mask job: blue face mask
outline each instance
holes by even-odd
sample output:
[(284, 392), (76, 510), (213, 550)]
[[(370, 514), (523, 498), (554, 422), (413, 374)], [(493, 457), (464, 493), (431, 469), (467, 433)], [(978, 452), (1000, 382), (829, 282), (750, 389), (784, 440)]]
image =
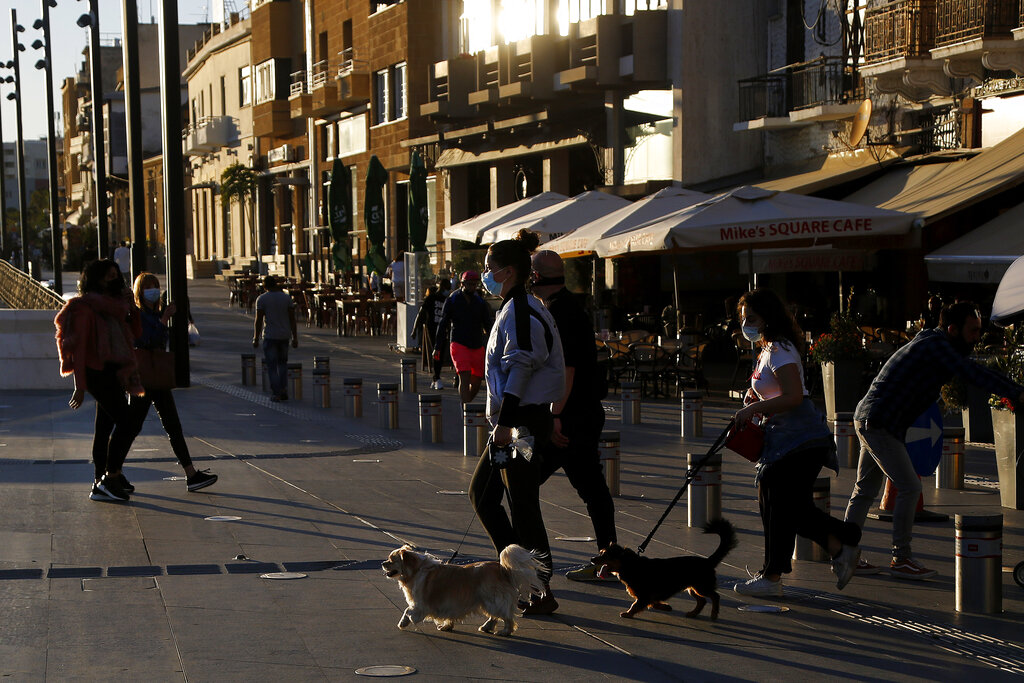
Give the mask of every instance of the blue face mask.
[(143, 298), (146, 302), (151, 304), (155, 303), (159, 301), (161, 292), (160, 288), (149, 288), (142, 290)]
[(482, 284), (489, 293), (495, 296), (500, 296), (502, 291), (503, 283), (498, 283), (495, 278), (493, 272), (488, 270), (489, 271), (484, 272), (481, 279)]
[(762, 339), (762, 335), (759, 329), (754, 326), (742, 326), (741, 330), (744, 338), (749, 342), (756, 343)]

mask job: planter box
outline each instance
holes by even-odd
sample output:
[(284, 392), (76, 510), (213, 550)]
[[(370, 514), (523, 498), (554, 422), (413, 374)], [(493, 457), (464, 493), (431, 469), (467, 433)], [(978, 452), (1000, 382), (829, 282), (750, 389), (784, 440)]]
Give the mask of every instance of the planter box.
[(1024, 414), (992, 408), (991, 412), (998, 474), (1001, 506), (1014, 509), (1024, 509), (1024, 498), (1020, 495), (1022, 486), (1024, 486), (1024, 461), (1021, 456), (1024, 452)]
[(968, 385), (967, 392), (967, 407), (963, 412), (963, 424), (966, 431), (965, 439), (969, 442), (992, 443), (993, 439), (992, 413), (988, 404), (989, 393), (972, 385)]
[(865, 363), (856, 360), (822, 363), (822, 371), (823, 389), (826, 411), (826, 416), (829, 421), (834, 421), (837, 412), (853, 412), (857, 404), (866, 392), (864, 377)]

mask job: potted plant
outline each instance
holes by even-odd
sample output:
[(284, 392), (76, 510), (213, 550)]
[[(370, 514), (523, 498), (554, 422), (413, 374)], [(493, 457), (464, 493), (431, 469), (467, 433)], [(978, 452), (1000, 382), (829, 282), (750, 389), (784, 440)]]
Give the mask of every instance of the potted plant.
[(966, 427), (968, 422), (968, 390), (966, 382), (960, 376), (954, 376), (953, 380), (942, 386), (940, 393), (939, 407), (943, 417), (944, 427)]
[[(1015, 411), (1012, 403), (1005, 398), (992, 395), (989, 400), (991, 411), (1001, 505), (1012, 509), (1024, 509), (1024, 496), (1019, 495), (1024, 484), (1024, 411)], [(1006, 328), (1003, 351), (995, 358), (995, 368), (1017, 384), (1024, 384), (1024, 329)]]
[(827, 419), (834, 421), (837, 413), (853, 412), (866, 389), (864, 377), (868, 359), (868, 353), (863, 344), (862, 333), (853, 316), (848, 312), (832, 314), (830, 321), (829, 331), (819, 336), (808, 352), (812, 362), (821, 364), (826, 413)]

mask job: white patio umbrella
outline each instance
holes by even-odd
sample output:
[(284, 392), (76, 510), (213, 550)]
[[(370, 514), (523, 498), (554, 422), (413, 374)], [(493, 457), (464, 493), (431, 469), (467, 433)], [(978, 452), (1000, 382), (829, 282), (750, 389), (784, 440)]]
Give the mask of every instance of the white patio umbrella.
[(1000, 281), (993, 303), (991, 315), (992, 322), (1005, 326), (1019, 322), (1024, 318), (1024, 277), (1024, 256), (1016, 259), (1009, 267)]
[(630, 201), (604, 192), (596, 191), (586, 191), (568, 200), (531, 213), (521, 218), (509, 221), (485, 231), (480, 239), (480, 244), (488, 244), (514, 237), (523, 227), (540, 234), (542, 243), (574, 231), (580, 227), (630, 205)]
[(667, 187), (653, 194), (626, 205), (611, 213), (583, 225), (572, 232), (552, 240), (544, 247), (560, 254), (564, 258), (585, 256), (593, 253), (596, 241), (601, 238), (616, 235), (702, 201), (710, 199), (712, 195), (675, 187)]
[(543, 193), (508, 204), (452, 225), (443, 231), (443, 238), (448, 239), (456, 239), (479, 243), (481, 235), (490, 228), (500, 225), (505, 222), (520, 219), (532, 213), (569, 200), (568, 196), (555, 192), (543, 192)]
[(600, 257), (613, 257), (631, 253), (730, 248), (749, 248), (788, 243), (829, 243), (856, 237), (878, 237), (906, 234), (918, 219), (912, 214), (844, 202), (773, 191), (751, 186), (742, 186), (625, 232), (597, 240), (595, 250)]

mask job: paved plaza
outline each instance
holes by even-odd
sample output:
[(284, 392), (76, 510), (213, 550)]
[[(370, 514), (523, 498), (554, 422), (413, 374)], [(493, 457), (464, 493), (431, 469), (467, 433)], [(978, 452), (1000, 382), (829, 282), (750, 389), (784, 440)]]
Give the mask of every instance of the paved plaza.
[[(524, 617), (510, 639), (479, 633), (477, 617), (445, 634), (428, 622), (404, 632), (395, 627), (406, 604), (397, 585), (383, 575), (379, 564), (391, 550), (407, 542), (447, 559), (458, 548), (458, 561), (495, 556), (464, 494), (477, 459), (463, 457), (460, 407), (455, 389), (443, 390), (443, 445), (421, 442), (414, 394), (400, 394), (399, 430), (378, 428), (375, 384), (399, 379), (399, 357), (381, 337), (340, 338), (330, 329), (300, 327), (300, 345), (291, 358), (304, 363), (304, 398), (275, 404), (258, 387), (241, 385), (239, 353), (251, 352), (252, 318), (229, 304), (225, 283), (191, 281), (190, 298), (203, 343), (191, 350), (192, 387), (174, 392), (193, 459), (221, 477), (215, 486), (190, 494), (154, 413), (134, 445), (124, 471), (137, 490), (127, 505), (90, 501), (93, 401), (76, 413), (67, 407), (68, 391), (0, 392), (0, 673), (5, 681), (332, 681), (357, 679), (364, 666), (410, 667), (418, 679), (547, 681), (568, 680), (1008, 680), (1024, 674), (1021, 629), (1024, 595), (1007, 570), (1002, 573), (1003, 614), (966, 616), (954, 610), (954, 534), (952, 521), (915, 527), (915, 556), (940, 574), (927, 582), (901, 582), (884, 575), (856, 578), (840, 593), (826, 563), (797, 562), (780, 600), (744, 600), (730, 585), (760, 567), (763, 544), (751, 466), (734, 454), (723, 457), (723, 515), (736, 525), (741, 543), (719, 566), (723, 608), (718, 622), (682, 617), (693, 603), (685, 594), (671, 600), (674, 611), (618, 617), (631, 601), (618, 583), (572, 583), (562, 575), (594, 554), (593, 531), (585, 507), (560, 473), (541, 492), (557, 572), (551, 586), (561, 607), (549, 617)], [(710, 441), (685, 444), (679, 437), (679, 405), (675, 399), (643, 404), (643, 424), (622, 427), (621, 494), (615, 501), (619, 541), (634, 548), (646, 536), (682, 483), (687, 452), (702, 453)], [(1003, 566), (1024, 560), (1024, 512), (999, 508), (992, 447), (968, 446), (966, 490), (936, 490), (930, 477), (924, 484), (926, 508), (949, 514), (1004, 514)], [(647, 548), (648, 557), (711, 553), (718, 541), (688, 527), (685, 495)], [(329, 355), (333, 382), (331, 408), (317, 408), (313, 398), (312, 357)], [(891, 525), (869, 519), (862, 544), (867, 559), (884, 564), (890, 545)], [(705, 436), (717, 434), (732, 413), (719, 381), (704, 413)], [(341, 378), (364, 378), (363, 417), (343, 417)], [(852, 469), (832, 479), (831, 508), (840, 515), (853, 482)], [(617, 396), (605, 402), (609, 429), (620, 429)], [(748, 603), (785, 607), (782, 613), (740, 611)], [(261, 577), (270, 572), (298, 572), (306, 578), (281, 581)], [(421, 391), (430, 376), (418, 374)]]

